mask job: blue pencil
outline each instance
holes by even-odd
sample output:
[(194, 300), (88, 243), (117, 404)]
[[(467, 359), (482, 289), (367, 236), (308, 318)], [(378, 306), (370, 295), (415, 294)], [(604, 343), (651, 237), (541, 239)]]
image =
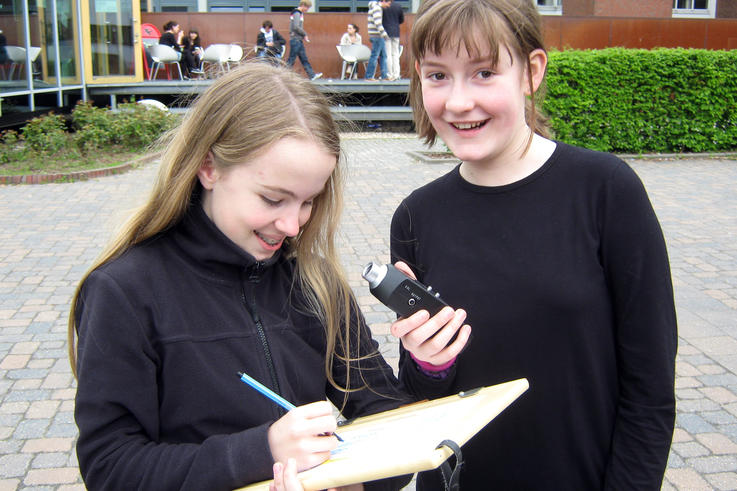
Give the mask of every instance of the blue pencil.
[[(241, 381), (247, 384), (288, 411), (295, 408), (294, 405), (254, 379), (247, 374), (242, 372), (238, 372)], [(345, 441), (336, 433), (332, 434), (341, 442)]]

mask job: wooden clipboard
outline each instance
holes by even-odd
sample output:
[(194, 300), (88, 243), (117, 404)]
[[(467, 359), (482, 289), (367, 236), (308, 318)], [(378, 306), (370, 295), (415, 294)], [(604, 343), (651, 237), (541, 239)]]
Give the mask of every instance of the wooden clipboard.
[[(437, 448), (439, 443), (448, 438), (461, 446), (485, 426), (530, 387), (527, 380), (523, 378), (497, 385), (476, 389), (451, 396), (401, 407), (397, 409), (359, 418), (347, 425), (340, 427), (340, 434), (344, 441), (325, 463), (297, 474), (305, 490), (319, 490), (413, 473), (437, 468), (453, 454), (448, 447)], [(243, 490), (268, 490), (270, 481), (263, 481), (239, 489)]]

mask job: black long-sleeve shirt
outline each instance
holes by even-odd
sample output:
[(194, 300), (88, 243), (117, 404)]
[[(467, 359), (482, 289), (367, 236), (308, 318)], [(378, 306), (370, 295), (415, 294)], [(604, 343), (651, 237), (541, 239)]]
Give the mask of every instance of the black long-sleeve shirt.
[[(403, 349), (400, 355), (400, 378), (417, 396), (433, 398), (526, 376), (531, 388), (463, 447), (465, 462), (460, 482), (462, 489), (660, 490), (675, 419), (674, 376), (677, 330), (669, 265), (663, 235), (642, 183), (628, 165), (616, 157), (560, 144), (541, 169), (516, 183), (497, 187), (476, 186), (464, 180), (457, 169), (412, 193), (396, 210), (391, 227), (391, 261), (406, 260), (423, 283), (431, 285), (453, 307), (466, 309), (474, 336), (444, 379), (432, 379), (421, 372)], [(438, 489), (436, 477), (424, 474), (418, 478), (418, 489)]]
[(177, 39), (174, 33), (166, 31), (160, 36), (159, 44), (170, 46), (176, 50), (176, 51), (181, 52), (183, 48), (178, 44)]

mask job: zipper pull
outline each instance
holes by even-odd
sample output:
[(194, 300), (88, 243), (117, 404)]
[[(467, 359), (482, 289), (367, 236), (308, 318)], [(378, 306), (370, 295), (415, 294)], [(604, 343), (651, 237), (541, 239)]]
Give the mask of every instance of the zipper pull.
[(263, 268), (263, 262), (259, 261), (256, 264), (248, 268), (248, 281), (253, 282), (259, 282), (261, 278), (261, 272)]

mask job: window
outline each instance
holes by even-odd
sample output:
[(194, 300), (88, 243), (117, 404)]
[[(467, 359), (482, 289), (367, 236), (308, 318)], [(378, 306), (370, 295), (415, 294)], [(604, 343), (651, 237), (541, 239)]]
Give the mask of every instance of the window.
[(674, 0), (674, 8), (679, 9), (707, 9), (707, 0)]
[(716, 2), (718, 0), (674, 0), (672, 13), (673, 17), (690, 17), (715, 18)]
[(562, 15), (562, 0), (536, 0), (538, 10), (541, 14), (546, 15)]

